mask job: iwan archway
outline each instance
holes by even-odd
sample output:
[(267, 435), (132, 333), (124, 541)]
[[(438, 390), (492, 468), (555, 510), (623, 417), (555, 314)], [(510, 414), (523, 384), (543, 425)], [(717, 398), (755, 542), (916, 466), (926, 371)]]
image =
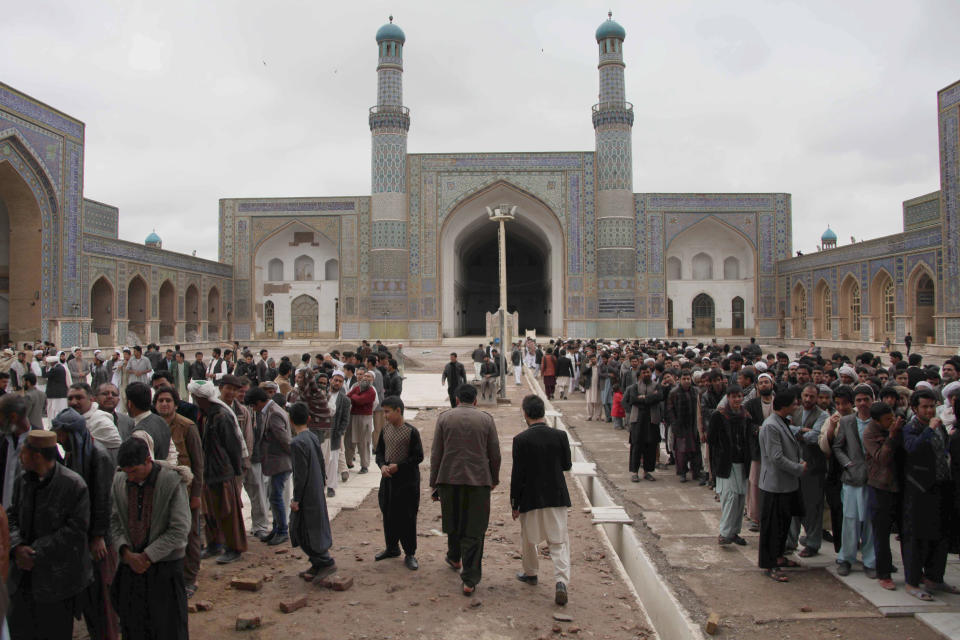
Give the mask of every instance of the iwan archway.
[(489, 220), (486, 208), (507, 204), (517, 206), (516, 220), (506, 224), (507, 252), (508, 312), (517, 312), (520, 331), (535, 330), (541, 335), (559, 335), (563, 333), (562, 319), (564, 239), (560, 223), (553, 211), (537, 198), (511, 184), (501, 181), (490, 186), (461, 203), (445, 217), (441, 232), (440, 263), (443, 336), (448, 337), (486, 333), (485, 314), (497, 310), (499, 303), (497, 225)]

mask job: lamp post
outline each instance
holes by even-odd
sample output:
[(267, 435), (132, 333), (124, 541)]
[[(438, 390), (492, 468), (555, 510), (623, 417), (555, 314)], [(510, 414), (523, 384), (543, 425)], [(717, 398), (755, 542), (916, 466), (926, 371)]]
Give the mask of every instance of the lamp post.
[(507, 324), (506, 320), (507, 308), (507, 279), (506, 266), (505, 223), (515, 219), (517, 205), (501, 204), (497, 208), (485, 207), (490, 221), (498, 223), (499, 284), (500, 294), (500, 303), (498, 311), (500, 323), (500, 356), (498, 364), (500, 376), (500, 383), (499, 398), (506, 400), (506, 391), (505, 350), (507, 342)]

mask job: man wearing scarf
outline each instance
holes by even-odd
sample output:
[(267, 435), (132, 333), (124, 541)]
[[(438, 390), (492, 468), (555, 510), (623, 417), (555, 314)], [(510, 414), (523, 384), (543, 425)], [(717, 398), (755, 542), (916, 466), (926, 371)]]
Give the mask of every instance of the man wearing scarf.
[(52, 419), (52, 429), (65, 453), (63, 464), (82, 477), (88, 488), (90, 500), (90, 518), (87, 533), (88, 544), (93, 566), (93, 580), (79, 597), (81, 606), (89, 634), (91, 638), (114, 640), (119, 637), (119, 626), (117, 617), (110, 603), (109, 592), (117, 567), (117, 557), (111, 543), (110, 527), (111, 493), (115, 466), (112, 457), (104, 447), (91, 436), (83, 416), (72, 408), (67, 408)]
[[(104, 361), (102, 351), (98, 349), (94, 351), (94, 362), (89, 365), (90, 385), (91, 389), (98, 389), (101, 384), (111, 381), (112, 375), (112, 368), (110, 364)], [(82, 377), (75, 379), (75, 383), (84, 381)]]
[(46, 360), (47, 364), (43, 371), (47, 381), (46, 392), (47, 400), (46, 415), (51, 418), (67, 407), (67, 394), (71, 381), (70, 374), (62, 360), (64, 353), (59, 351), (59, 355), (48, 356)]
[(352, 469), (354, 456), (354, 447), (358, 448), (361, 466), (360, 473), (367, 473), (370, 459), (371, 445), (371, 438), (374, 430), (373, 417), (373, 410), (378, 398), (374, 383), (375, 378), (373, 372), (368, 371), (360, 377), (360, 382), (346, 394), (352, 403), (348, 440), (345, 454), (347, 466)]
[(403, 419), (404, 406), (399, 396), (388, 396), (383, 401), (385, 424), (376, 446), (375, 461), (381, 472), (381, 476), (378, 499), (383, 518), (384, 535), (386, 548), (375, 556), (376, 561), (399, 556), (401, 545), (405, 554), (404, 565), (411, 570), (417, 570), (419, 565), (415, 557), (417, 545), (416, 522), (419, 505), (420, 483), (419, 464), (425, 459), (419, 431)]
[(118, 466), (122, 469), (114, 476), (112, 490), (111, 532), (121, 561), (111, 592), (111, 599), (119, 616), (124, 640), (146, 640), (150, 639), (183, 640), (188, 639), (187, 607), (183, 573), (183, 561), (190, 525), (190, 513), (188, 500), (179, 472), (152, 461), (148, 444), (140, 437), (132, 437), (122, 445), (118, 455)]
[[(242, 510), (241, 481), (244, 474), (245, 442), (233, 411), (220, 397), (217, 387), (210, 381), (193, 380), (188, 388), (202, 415), (200, 427), (203, 441), (204, 461), (204, 478), (203, 501), (206, 526), (207, 547), (201, 557), (206, 558), (217, 557), (218, 564), (226, 564), (238, 560), (247, 547)], [(226, 382), (235, 382), (231, 377)]]
[(110, 455), (112, 461), (116, 460), (116, 454), (121, 444), (122, 440), (117, 427), (109, 414), (99, 409), (97, 403), (93, 401), (93, 391), (86, 383), (80, 382), (72, 385), (68, 393), (68, 403), (70, 408), (82, 416), (86, 423), (86, 427), (92, 438), (103, 446), (104, 450)]
[(743, 389), (738, 385), (731, 385), (726, 392), (727, 404), (713, 413), (707, 431), (707, 438), (715, 465), (716, 487), (720, 497), (722, 511), (718, 541), (721, 546), (733, 543), (742, 546), (747, 542), (739, 535), (742, 525), (745, 498), (747, 491), (750, 456), (748, 431), (749, 417), (743, 406)]

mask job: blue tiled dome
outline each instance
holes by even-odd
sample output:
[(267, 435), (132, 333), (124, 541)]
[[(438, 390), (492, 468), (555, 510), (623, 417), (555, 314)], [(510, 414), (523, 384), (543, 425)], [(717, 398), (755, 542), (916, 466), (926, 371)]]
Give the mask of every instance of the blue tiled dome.
[(161, 238), (153, 231), (147, 236), (145, 240), (145, 244), (150, 245), (157, 245), (161, 243)]
[(837, 234), (833, 230), (829, 228), (822, 234), (821, 239), (822, 242), (836, 242), (838, 238)]
[(405, 34), (401, 28), (392, 22), (393, 18), (394, 17), (390, 16), (390, 22), (379, 28), (376, 34), (376, 38), (377, 44), (388, 40), (393, 41), (397, 41), (404, 45), (405, 41)]
[(624, 41), (626, 34), (625, 29), (618, 23), (612, 19), (612, 12), (608, 14), (608, 20), (605, 21), (597, 28), (595, 36), (598, 42), (604, 39), (613, 37)]

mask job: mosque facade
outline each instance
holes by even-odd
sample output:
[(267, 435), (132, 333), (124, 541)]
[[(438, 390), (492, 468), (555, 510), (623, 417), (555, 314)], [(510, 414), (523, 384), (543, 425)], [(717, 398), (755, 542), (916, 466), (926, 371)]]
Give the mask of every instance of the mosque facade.
[(83, 123), (0, 83), (0, 217), (7, 217), (8, 237), (0, 237), (0, 330), (17, 342), (41, 337), (62, 344), (106, 344), (341, 337), (428, 341), (486, 333), (486, 314), (498, 307), (497, 228), (486, 211), (504, 204), (518, 207), (516, 219), (506, 226), (508, 305), (522, 329), (563, 336), (736, 336), (901, 342), (909, 332), (917, 343), (960, 344), (958, 133), (960, 82), (939, 91), (941, 190), (903, 202), (904, 232), (838, 247), (836, 231), (827, 229), (818, 252), (793, 258), (790, 193), (635, 193), (632, 156), (633, 107), (625, 94), (625, 29), (610, 18), (597, 29), (599, 97), (591, 112), (596, 144), (592, 152), (408, 154), (406, 141), (417, 116), (405, 105), (402, 87), (405, 34), (392, 20), (377, 31), (377, 100), (368, 115), (371, 138), (371, 193), (366, 195), (301, 198), (223, 198), (219, 204), (219, 261), (209, 261), (164, 250), (156, 233), (142, 245), (117, 238), (118, 209), (83, 197)]

